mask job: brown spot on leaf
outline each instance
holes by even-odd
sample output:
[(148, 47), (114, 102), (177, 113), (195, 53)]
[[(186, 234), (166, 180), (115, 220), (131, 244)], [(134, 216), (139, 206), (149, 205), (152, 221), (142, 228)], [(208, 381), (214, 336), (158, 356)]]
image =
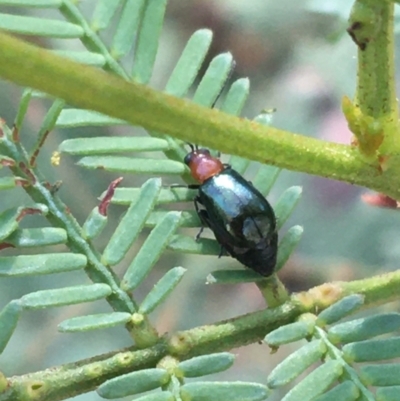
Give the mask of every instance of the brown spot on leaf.
[(42, 212), (42, 210), (34, 208), (24, 208), (19, 215), (16, 220), (19, 221), (21, 221), (26, 215), (41, 214)]

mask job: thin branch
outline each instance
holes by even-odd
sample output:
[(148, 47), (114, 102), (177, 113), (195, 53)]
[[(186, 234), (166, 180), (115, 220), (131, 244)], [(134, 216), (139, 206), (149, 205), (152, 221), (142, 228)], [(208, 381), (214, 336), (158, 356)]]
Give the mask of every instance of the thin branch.
[(29, 392), (36, 401), (57, 401), (93, 390), (104, 381), (128, 372), (154, 367), (167, 354), (175, 356), (181, 361), (194, 356), (227, 350), (260, 341), (271, 331), (283, 325), (293, 322), (302, 314), (308, 312), (314, 313), (322, 311), (345, 296), (357, 293), (365, 296), (364, 308), (399, 300), (400, 270), (362, 280), (350, 282), (341, 282), (327, 283), (304, 292), (292, 295), (289, 301), (278, 307), (255, 312), (220, 322), (176, 333), (169, 339), (163, 338), (155, 346), (140, 350), (133, 349), (116, 351), (116, 352), (30, 374), (10, 378), (7, 390), (0, 395), (0, 401), (17, 400)]
[(350, 33), (353, 26), (359, 27), (354, 32), (354, 38), (358, 43), (358, 56), (356, 102), (359, 106), (362, 113), (377, 119), (390, 115), (397, 116), (397, 104), (395, 88), (394, 45), (394, 3), (389, 1), (356, 0), (350, 18)]
[(35, 88), (61, 98), (73, 105), (98, 111), (127, 121), (135, 125), (141, 125), (147, 129), (165, 133), (185, 141), (201, 143), (212, 148), (289, 169), (339, 180), (367, 187), (400, 199), (400, 165), (393, 165), (383, 172), (376, 163), (367, 161), (356, 149), (349, 146), (331, 143), (269, 127), (265, 127), (253, 122), (231, 116), (215, 110), (210, 110), (183, 100), (155, 91), (145, 86), (128, 82), (90, 67), (62, 58), (2, 33), (0, 37), (0, 46), (2, 50), (2, 63), (0, 63), (0, 76), (21, 85)]
[(356, 0), (352, 8), (349, 23), (348, 32), (358, 47), (357, 87), (353, 104), (348, 98), (343, 98), (343, 110), (348, 121), (350, 128), (357, 139), (356, 143), (362, 153), (371, 159), (378, 161), (381, 170), (384, 171), (399, 163), (400, 144), (398, 139), (400, 127), (398, 119), (398, 107), (395, 86), (394, 39), (394, 5), (392, 1)]
[[(13, 157), (14, 160), (19, 161), (13, 166), (9, 166), (10, 169), (17, 177), (26, 175), (29, 180), (30, 185), (26, 185), (24, 189), (36, 202), (45, 204), (48, 208), (48, 213), (46, 217), (54, 226), (64, 228), (68, 235), (68, 245), (71, 251), (83, 254), (87, 257), (88, 263), (85, 269), (87, 274), (93, 282), (108, 284), (112, 290), (112, 294), (107, 299), (114, 310), (132, 313), (139, 309), (133, 299), (124, 291), (119, 286), (120, 282), (118, 278), (110, 267), (105, 265), (100, 262), (100, 257), (92, 245), (83, 238), (81, 234), (82, 230), (78, 223), (68, 211), (66, 205), (62, 203), (61, 199), (49, 189), (47, 187), (45, 179), (35, 167), (30, 167), (29, 162), (25, 156), (26, 152), (19, 142), (15, 143), (10, 140), (11, 136), (11, 132), (6, 125), (0, 126), (0, 150)], [(145, 347), (156, 342), (158, 338), (158, 334), (152, 326), (146, 316), (139, 331), (130, 323), (126, 326), (130, 334), (136, 341), (136, 344)], [(146, 336), (146, 342), (140, 339)]]

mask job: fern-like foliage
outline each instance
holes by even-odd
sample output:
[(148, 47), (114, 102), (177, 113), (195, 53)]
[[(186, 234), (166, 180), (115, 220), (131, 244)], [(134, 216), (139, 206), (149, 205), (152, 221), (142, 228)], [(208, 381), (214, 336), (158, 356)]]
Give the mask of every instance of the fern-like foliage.
[(283, 399), (284, 401), (303, 400), (316, 400), (320, 401), (337, 400), (395, 400), (399, 398), (400, 380), (398, 373), (400, 364), (387, 362), (400, 356), (399, 337), (388, 337), (400, 327), (400, 315), (396, 313), (383, 313), (337, 323), (342, 319), (362, 306), (365, 299), (359, 295), (351, 295), (332, 305), (317, 316), (310, 314), (303, 315), (298, 322), (284, 326), (268, 334), (264, 340), (274, 349), (284, 344), (307, 338), (307, 344), (300, 348), (277, 366), (270, 375), (267, 382), (269, 387), (275, 389), (285, 385), (296, 378), (316, 362), (323, 361), (320, 365), (304, 379), (293, 387)]
[[(0, 144), (0, 165), (8, 168), (10, 175), (0, 178), (0, 190), (16, 190), (22, 187), (35, 203), (0, 211), (0, 249), (13, 248), (18, 252), (24, 248), (34, 249), (29, 255), (0, 256), (0, 275), (4, 277), (45, 275), (83, 269), (93, 284), (33, 291), (9, 302), (0, 313), (0, 351), (4, 350), (13, 334), (23, 311), (84, 303), (105, 298), (113, 312), (69, 317), (58, 325), (59, 332), (73, 333), (124, 325), (134, 341), (135, 348), (68, 366), (10, 379), (0, 378), (0, 400), (33, 399), (39, 400), (62, 399), (96, 389), (101, 397), (113, 399), (159, 389), (153, 394), (142, 396), (139, 400), (263, 400), (275, 388), (289, 381), (317, 360), (325, 357), (324, 363), (286, 396), (285, 400), (310, 400), (326, 391), (336, 379), (346, 378), (341, 388), (357, 396), (365, 390), (366, 384), (356, 384), (343, 356), (339, 361), (336, 343), (331, 337), (342, 326), (336, 325), (326, 332), (324, 326), (337, 320), (331, 318), (334, 308), (342, 310), (347, 300), (322, 313), (317, 320), (307, 319), (271, 334), (266, 341), (275, 348), (283, 342), (272, 339), (292, 330), (300, 338), (314, 338), (305, 348), (301, 349), (272, 373), (266, 385), (246, 382), (187, 382), (186, 378), (199, 377), (228, 369), (234, 361), (233, 354), (211, 351), (230, 348), (241, 343), (221, 344), (220, 334), (209, 333), (209, 341), (216, 344), (212, 349), (201, 343), (203, 337), (197, 336), (199, 348), (193, 352), (179, 333), (167, 340), (159, 334), (148, 317), (179, 284), (187, 269), (179, 266), (171, 267), (140, 302), (131, 293), (142, 284), (166, 249), (186, 254), (219, 255), (220, 247), (216, 240), (204, 239), (197, 241), (184, 230), (189, 227), (200, 227), (199, 218), (191, 206), (195, 192), (187, 188), (176, 188), (163, 185), (159, 175), (167, 175), (189, 182), (189, 173), (182, 161), (186, 152), (184, 144), (159, 132), (150, 132), (142, 136), (79, 137), (62, 141), (51, 162), (56, 166), (63, 154), (77, 155), (80, 168), (113, 172), (119, 175), (142, 174), (154, 176), (139, 187), (119, 187), (121, 179), (113, 180), (82, 226), (71, 214), (37, 160), (49, 134), (53, 129), (125, 125), (125, 122), (88, 110), (75, 109), (60, 99), (53, 99), (30, 150), (23, 144), (22, 125), (32, 99), (49, 97), (26, 87), (21, 99), (19, 109), (12, 129), (2, 122)], [(19, 34), (80, 40), (87, 50), (79, 52), (53, 49), (61, 55), (143, 84), (150, 84), (166, 7), (167, 0), (98, 0), (89, 22), (73, 0), (17, 0), (0, 2), (11, 6), (53, 8), (65, 19), (53, 20), (10, 13), (0, 15), (0, 28)], [(163, 90), (177, 97), (185, 97), (194, 82), (211, 45), (212, 33), (205, 29), (192, 34)], [(191, 100), (201, 105), (211, 107), (225, 86), (233, 66), (232, 56), (227, 52), (212, 59)], [(209, 283), (239, 283), (256, 281), (269, 302), (280, 290), (276, 276), (267, 281), (249, 270), (215, 271), (208, 279)], [(239, 79), (231, 84), (220, 106), (224, 112), (239, 115), (248, 96), (249, 84), (248, 79)], [(108, 223), (108, 207), (110, 203), (125, 205), (127, 209), (104, 248), (99, 250), (93, 243)], [(287, 220), (301, 195), (299, 186), (286, 189), (274, 206), (280, 229)], [(284, 265), (301, 238), (302, 228), (295, 225), (283, 235), (279, 245), (277, 271)], [(259, 166), (252, 183), (266, 196), (279, 174), (279, 168)], [(45, 215), (52, 226), (33, 229), (20, 228), (20, 220), (31, 214)], [(239, 173), (246, 174), (250, 161), (234, 156), (228, 161)], [(146, 227), (152, 229), (134, 258), (128, 253)], [(349, 343), (341, 351), (357, 360), (363, 351)], [(42, 248), (65, 243), (71, 252), (53, 253)], [(129, 265), (123, 276), (119, 278), (113, 268), (123, 260)], [(258, 123), (270, 124), (271, 114), (263, 113), (255, 118)], [(113, 36), (109, 49), (101, 38), (103, 31)], [(263, 327), (262, 336), (258, 333), (242, 342), (247, 343), (262, 338), (268, 330)], [(310, 381), (321, 383), (317, 391), (307, 393)], [(364, 373), (375, 378), (379, 376), (370, 366)], [(134, 63), (127, 69), (125, 61), (131, 54)], [(146, 152), (146, 157), (132, 157), (132, 153)], [(274, 301), (280, 306), (287, 298), (282, 291), (283, 298)], [(189, 207), (182, 211), (183, 202), (188, 202)], [(350, 298), (355, 305), (361, 298)], [(345, 342), (339, 332), (339, 342)]]

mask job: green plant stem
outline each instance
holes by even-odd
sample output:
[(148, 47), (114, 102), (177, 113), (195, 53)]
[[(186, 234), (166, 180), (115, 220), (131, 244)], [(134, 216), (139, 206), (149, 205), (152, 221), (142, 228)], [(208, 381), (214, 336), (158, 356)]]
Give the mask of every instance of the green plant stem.
[(158, 362), (168, 354), (180, 360), (184, 360), (194, 356), (227, 350), (260, 341), (271, 331), (281, 326), (295, 321), (302, 313), (321, 311), (345, 296), (357, 293), (365, 296), (364, 308), (399, 300), (400, 270), (358, 281), (327, 283), (304, 292), (292, 295), (288, 301), (282, 305), (219, 322), (176, 333), (169, 339), (160, 339), (157, 345), (141, 350), (133, 349), (120, 351), (34, 373), (10, 378), (7, 390), (0, 394), (0, 401), (20, 400), (55, 401), (93, 390), (104, 381), (128, 372), (157, 366)]
[(388, 169), (392, 165), (398, 165), (400, 158), (400, 145), (398, 113), (395, 85), (394, 40), (394, 3), (390, 1), (356, 0), (350, 14), (348, 31), (358, 48), (357, 86), (353, 105), (345, 98), (343, 104), (343, 108), (351, 130), (355, 135), (360, 151), (373, 160), (377, 160), (382, 170)]
[(287, 290), (284, 285), (276, 274), (273, 274), (272, 276), (264, 280), (256, 281), (256, 284), (265, 300), (269, 308), (273, 308), (278, 306), (286, 302), (289, 298), (289, 294)]
[[(356, 101), (359, 106), (362, 113), (375, 118), (381, 118), (390, 114), (397, 115), (397, 104), (395, 88), (394, 43), (394, 30), (393, 26), (394, 14), (394, 3), (390, 1), (357, 0), (352, 10), (362, 9), (362, 15), (369, 12), (373, 19), (371, 25), (365, 27), (373, 32), (366, 32), (366, 36), (371, 36), (364, 50), (358, 48), (358, 55)], [(357, 13), (353, 11), (350, 21), (354, 20), (357, 21)]]
[(269, 127), (225, 114), (216, 110), (210, 110), (183, 100), (155, 91), (145, 86), (127, 82), (119, 78), (60, 57), (16, 39), (6, 34), (0, 33), (0, 47), (2, 51), (2, 61), (0, 65), (0, 76), (21, 85), (35, 88), (66, 100), (70, 104), (84, 108), (95, 110), (127, 121), (135, 125), (141, 125), (147, 129), (165, 133), (185, 141), (199, 142), (206, 146), (228, 153), (235, 154), (251, 159), (289, 169), (341, 180), (350, 183), (365, 186), (400, 200), (400, 166), (396, 165), (383, 172), (375, 164), (364, 159), (357, 149), (344, 145), (331, 143)]
[(316, 329), (316, 337), (321, 339), (327, 347), (329, 355), (334, 359), (340, 361), (343, 367), (346, 377), (350, 379), (357, 387), (363, 396), (365, 401), (371, 401), (375, 400), (371, 391), (360, 379), (359, 375), (355, 368), (348, 363), (344, 358), (342, 350), (330, 342), (329, 338), (327, 334), (324, 330), (317, 326)]
[(68, 0), (64, 0), (62, 6), (60, 7), (60, 11), (68, 21), (76, 24), (82, 27), (85, 33), (81, 40), (82, 42), (89, 51), (102, 54), (106, 61), (105, 70), (112, 72), (128, 80), (128, 75), (116, 60), (112, 56), (98, 35), (93, 30), (82, 15), (82, 14), (73, 1)]
[[(112, 293), (107, 299), (114, 310), (132, 313), (137, 311), (138, 307), (132, 298), (124, 291), (119, 286), (120, 280), (111, 269), (100, 262), (100, 256), (96, 250), (81, 236), (82, 229), (78, 223), (67, 209), (58, 196), (52, 193), (48, 188), (45, 180), (37, 169), (33, 167), (29, 167), (29, 161), (25, 150), (20, 143), (15, 143), (11, 141), (12, 134), (8, 127), (0, 124), (0, 153), (9, 155), (17, 162), (15, 166), (9, 166), (10, 170), (18, 177), (25, 177), (29, 171), (27, 179), (30, 181), (30, 185), (25, 186), (25, 190), (35, 202), (45, 204), (49, 211), (46, 217), (54, 226), (64, 228), (68, 235), (68, 245), (72, 252), (84, 254), (87, 258), (88, 262), (85, 270), (87, 274), (93, 282), (107, 284), (112, 288)], [(154, 344), (158, 339), (158, 333), (151, 325), (147, 317), (143, 317), (143, 322), (139, 330), (130, 324), (126, 326), (138, 347), (144, 348), (150, 344)]]

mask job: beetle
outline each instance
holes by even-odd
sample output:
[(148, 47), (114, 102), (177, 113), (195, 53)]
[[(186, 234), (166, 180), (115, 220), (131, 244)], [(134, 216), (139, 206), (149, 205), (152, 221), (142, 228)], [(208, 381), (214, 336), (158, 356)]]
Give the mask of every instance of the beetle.
[(221, 248), (244, 265), (252, 269), (261, 275), (266, 277), (272, 275), (276, 263), (278, 244), (278, 237), (274, 210), (266, 199), (256, 188), (229, 165), (223, 163), (218, 157), (213, 157), (208, 149), (200, 148), (189, 145), (191, 150), (184, 159), (185, 164), (189, 167), (192, 177), (200, 183), (188, 186), (199, 191), (194, 200), (195, 208), (203, 226), (196, 238), (197, 240), (205, 226), (212, 230)]

